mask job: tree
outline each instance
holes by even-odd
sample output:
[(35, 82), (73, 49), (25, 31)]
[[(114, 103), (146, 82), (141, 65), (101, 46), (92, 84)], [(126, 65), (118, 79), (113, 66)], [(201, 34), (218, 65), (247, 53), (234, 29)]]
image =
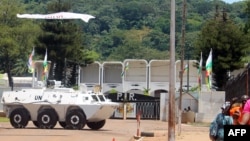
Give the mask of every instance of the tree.
[(154, 11), (154, 9), (147, 3), (146, 2), (144, 3), (134, 1), (130, 1), (132, 2), (125, 3), (119, 7), (119, 11), (122, 18), (121, 22), (119, 26), (121, 28), (129, 29), (134, 28), (139, 28), (139, 29), (143, 27), (142, 20), (150, 13), (152, 14)]
[(243, 33), (238, 26), (229, 19), (228, 20), (227, 13), (223, 10), (222, 15), (219, 11), (217, 6), (214, 19), (208, 20), (202, 29), (200, 34), (196, 42), (195, 46), (197, 58), (198, 61), (200, 58), (200, 52), (204, 53), (203, 54), (203, 60), (206, 60), (209, 54), (210, 49), (213, 48), (213, 69), (212, 67), (213, 73), (213, 86), (218, 90), (224, 90), (227, 81), (229, 77), (228, 73), (232, 71), (243, 67), (244, 64), (241, 59), (244, 55), (244, 51), (247, 47), (245, 45), (245, 38)]
[[(65, 86), (70, 86), (75, 84), (75, 79), (77, 74), (76, 65), (90, 63), (94, 61), (94, 56), (85, 56), (90, 54), (83, 52), (85, 51), (83, 45), (82, 38), (82, 34), (79, 26), (72, 20), (46, 20), (40, 25), (43, 31), (41, 35), (39, 36), (38, 41), (39, 54), (44, 54), (46, 47), (48, 51), (48, 58), (51, 62), (52, 70), (50, 68), (49, 79), (53, 79), (63, 81)], [(71, 5), (69, 1), (57, 0), (47, 4), (47, 9), (49, 13), (52, 13), (64, 11), (70, 11)], [(71, 63), (71, 69), (64, 68)], [(66, 78), (69, 78), (70, 81), (66, 81)], [(65, 71), (70, 70), (70, 73)], [(69, 76), (65, 77), (67, 73)], [(67, 62), (64, 62), (66, 58)]]
[[(15, 67), (18, 64), (22, 64), (21, 67), (23, 71), (17, 73), (20, 75), (19, 73), (27, 73), (27, 65), (23, 62), (27, 62), (28, 58), (28, 54), (30, 53), (36, 33), (35, 26), (33, 26), (32, 22), (22, 20), (17, 18), (16, 14), (25, 10), (23, 5), (17, 1), (13, 0), (1, 0), (0, 5), (0, 54), (1, 64), (0, 68), (2, 72), (7, 73), (9, 82), (9, 86), (13, 86), (13, 81), (12, 76), (17, 74)], [(21, 61), (22, 63), (19, 62)]]
[[(132, 29), (121, 32), (121, 30), (117, 36), (115, 36), (119, 38), (122, 43), (117, 46), (109, 56), (106, 60), (114, 60), (123, 61), (123, 60), (128, 58), (133, 59), (145, 59), (149, 61), (149, 60), (156, 59), (167, 59), (169, 56), (167, 49), (163, 50), (164, 49), (160, 50), (161, 43), (159, 43), (164, 41), (158, 41), (157, 43), (157, 38), (158, 34), (154, 39), (152, 36), (157, 34), (153, 32), (151, 36), (150, 33), (150, 29), (146, 28), (144, 28), (140, 30)], [(148, 42), (152, 39), (151, 43)], [(141, 44), (144, 42), (145, 45)]]
[(243, 59), (243, 60), (245, 63), (249, 63), (250, 61), (250, 46), (249, 48), (250, 44), (249, 40), (250, 38), (250, 1), (246, 1), (246, 5), (248, 6), (246, 6), (244, 14), (246, 14), (246, 22), (244, 27), (244, 31), (247, 42), (246, 41), (246, 46), (248, 46), (248, 47), (245, 51), (245, 55)]

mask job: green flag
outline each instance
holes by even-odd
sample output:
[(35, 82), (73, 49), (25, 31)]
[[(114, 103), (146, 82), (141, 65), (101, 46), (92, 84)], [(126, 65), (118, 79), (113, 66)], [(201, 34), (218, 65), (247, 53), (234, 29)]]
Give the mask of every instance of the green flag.
[(126, 64), (123, 71), (122, 70), (121, 76), (123, 77), (125, 73), (125, 70), (126, 72), (129, 68), (129, 62), (126, 62)]
[(47, 78), (48, 67), (47, 56), (47, 48), (46, 51), (43, 63), (43, 68), (44, 68), (43, 72), (44, 80), (48, 79)]
[(34, 71), (33, 57), (34, 55), (34, 47), (30, 55), (29, 54), (28, 64), (27, 62), (28, 67), (28, 71), (29, 73), (33, 73)]
[(206, 80), (208, 88), (211, 89), (212, 83), (212, 49), (211, 49), (207, 60), (206, 63)]

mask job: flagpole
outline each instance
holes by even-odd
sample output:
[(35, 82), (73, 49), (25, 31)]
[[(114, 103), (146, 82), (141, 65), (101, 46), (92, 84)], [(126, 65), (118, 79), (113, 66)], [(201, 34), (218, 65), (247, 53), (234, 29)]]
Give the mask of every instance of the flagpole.
[(202, 78), (203, 74), (203, 70), (202, 63), (203, 63), (202, 52), (201, 53), (201, 57), (200, 55), (201, 59), (200, 57), (199, 68), (199, 72), (198, 76), (199, 74), (198, 78), (199, 76), (199, 82), (200, 80), (199, 85), (199, 91), (201, 94), (202, 86), (203, 79)]
[[(187, 57), (187, 62), (188, 66), (187, 71), (187, 94), (189, 91), (189, 61), (190, 63), (189, 58), (189, 52), (188, 50)], [(188, 49), (189, 51), (189, 47), (188, 45)]]
[[(199, 65), (198, 76), (198, 99), (200, 102), (201, 96), (202, 86), (202, 82), (203, 78), (202, 80), (203, 72), (203, 67), (202, 66), (203, 62), (202, 51), (201, 53)], [(202, 110), (202, 105), (201, 105), (199, 101), (198, 105), (198, 111), (199, 113), (201, 108)]]
[[(33, 60), (32, 60), (32, 67), (33, 67), (33, 71), (32, 71), (32, 88), (34, 88), (34, 83), (35, 83), (35, 80), (34, 79), (35, 79), (35, 64), (33, 63)], [(32, 52), (34, 56), (34, 46)], [(32, 59), (34, 59), (32, 58)]]
[(35, 79), (34, 81), (35, 77), (35, 68), (32, 74), (32, 88), (34, 88), (34, 87)]

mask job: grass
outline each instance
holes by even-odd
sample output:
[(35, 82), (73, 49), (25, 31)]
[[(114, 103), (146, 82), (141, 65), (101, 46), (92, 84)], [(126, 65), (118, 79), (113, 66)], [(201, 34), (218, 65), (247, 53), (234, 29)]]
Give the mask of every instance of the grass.
[(9, 119), (5, 117), (0, 117), (0, 122), (9, 122)]

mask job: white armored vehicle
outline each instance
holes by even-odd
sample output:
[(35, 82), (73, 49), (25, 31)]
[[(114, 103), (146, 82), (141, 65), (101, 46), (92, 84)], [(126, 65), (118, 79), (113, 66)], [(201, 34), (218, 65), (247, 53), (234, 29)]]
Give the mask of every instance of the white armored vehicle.
[(86, 124), (90, 129), (97, 130), (103, 127), (105, 123), (106, 119), (110, 118), (115, 110), (118, 106), (118, 104), (110, 101), (110, 100), (105, 98), (103, 94), (99, 92), (88, 91), (86, 85), (81, 85), (78, 91), (73, 90), (75, 89), (67, 88), (36, 88), (24, 89), (17, 91), (4, 91), (1, 100), (2, 105), (3, 103), (3, 110), (6, 115), (10, 120), (11, 125), (15, 128), (25, 128), (30, 120), (35, 126), (39, 128), (43, 128), (50, 129), (54, 128), (58, 122), (63, 128), (68, 129), (82, 129)]

